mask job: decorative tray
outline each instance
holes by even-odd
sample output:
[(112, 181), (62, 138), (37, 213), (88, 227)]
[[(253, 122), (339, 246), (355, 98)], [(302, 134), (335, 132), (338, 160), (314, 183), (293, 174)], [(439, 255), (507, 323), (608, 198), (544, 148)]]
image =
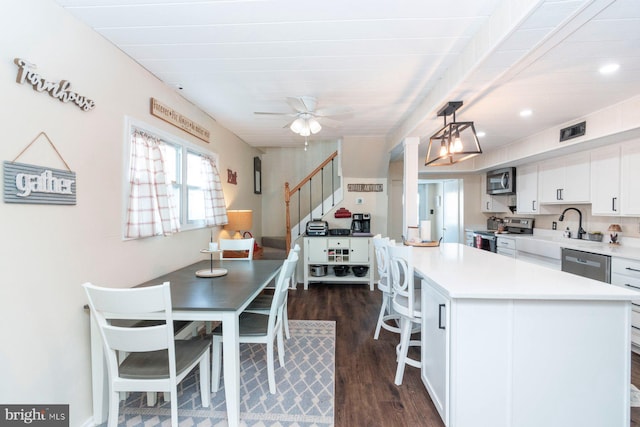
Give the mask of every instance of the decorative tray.
[(403, 240), (404, 245), (410, 246), (423, 247), (435, 247), (439, 246), (442, 239), (442, 238), (438, 241), (429, 241), (415, 242), (411, 241)]

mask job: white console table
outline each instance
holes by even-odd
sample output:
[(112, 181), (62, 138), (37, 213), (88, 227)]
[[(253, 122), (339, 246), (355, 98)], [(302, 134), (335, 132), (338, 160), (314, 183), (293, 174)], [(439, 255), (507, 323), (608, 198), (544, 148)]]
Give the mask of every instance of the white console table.
[[(344, 282), (369, 283), (370, 290), (374, 290), (374, 279), (375, 275), (372, 238), (368, 237), (332, 236), (314, 236), (304, 238), (304, 290), (308, 289), (309, 282)], [(311, 265), (327, 265), (327, 276), (310, 276), (310, 269)], [(333, 265), (347, 265), (351, 268), (346, 276), (336, 276), (333, 271)], [(351, 269), (354, 266), (368, 266), (367, 274), (361, 277), (356, 277)]]

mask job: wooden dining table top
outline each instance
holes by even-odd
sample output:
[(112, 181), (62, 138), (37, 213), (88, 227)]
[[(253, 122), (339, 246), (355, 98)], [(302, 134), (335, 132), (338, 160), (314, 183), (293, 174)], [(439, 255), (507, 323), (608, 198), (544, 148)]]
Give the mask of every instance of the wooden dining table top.
[[(137, 285), (141, 287), (160, 284), (166, 281), (170, 282), (173, 311), (182, 310), (238, 311), (276, 277), (282, 265), (283, 260), (216, 260), (212, 261), (204, 260)], [(211, 268), (225, 268), (229, 272), (224, 276), (206, 278), (196, 276), (195, 271)]]

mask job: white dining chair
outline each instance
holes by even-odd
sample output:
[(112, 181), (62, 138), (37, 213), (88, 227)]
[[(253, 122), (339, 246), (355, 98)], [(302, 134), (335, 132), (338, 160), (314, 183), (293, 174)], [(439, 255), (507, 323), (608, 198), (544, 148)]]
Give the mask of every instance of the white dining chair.
[[(256, 313), (268, 314), (270, 310), (274, 294), (273, 290), (276, 287), (272, 287), (260, 293), (249, 305), (244, 311)], [(290, 333), (288, 319), (288, 293), (284, 303), (282, 325), (284, 329), (286, 339), (290, 339)], [(297, 243), (289, 252), (289, 258), (294, 252), (299, 257), (300, 247)], [(295, 280), (296, 269), (293, 270), (290, 280), (293, 284)]]
[[(223, 260), (252, 260), (253, 258), (254, 246), (255, 238), (250, 238), (242, 239), (219, 239), (220, 259)], [(246, 256), (242, 257), (236, 257), (238, 256), (231, 257), (227, 252), (231, 251), (236, 253), (245, 251)]]
[[(88, 299), (91, 314), (99, 329), (104, 351), (109, 379), (109, 402), (108, 427), (116, 427), (118, 423), (120, 396), (120, 392), (163, 392), (169, 395), (172, 426), (178, 426), (178, 398), (177, 385), (198, 365), (199, 371), (201, 402), (203, 407), (208, 407), (210, 403), (209, 381), (210, 373), (210, 346), (208, 340), (197, 339), (189, 340), (175, 340), (172, 316), (172, 309), (169, 281), (160, 285), (136, 288), (111, 288), (99, 287), (89, 283), (82, 284)], [(162, 316), (162, 323), (144, 327), (144, 323), (118, 322), (114, 319), (141, 320), (151, 316)]]
[(390, 275), (393, 291), (392, 310), (400, 316), (400, 342), (397, 348), (397, 367), (395, 379), (396, 386), (402, 384), (405, 365), (421, 368), (419, 360), (408, 357), (409, 346), (420, 346), (421, 342), (417, 340), (411, 340), (412, 333), (420, 327), (421, 320), (420, 289), (414, 287), (414, 269), (412, 259), (413, 246), (395, 245), (388, 247), (390, 259)]
[(374, 339), (378, 339), (382, 328), (391, 332), (400, 334), (400, 316), (394, 312), (392, 307), (393, 291), (389, 270), (390, 263), (388, 245), (395, 245), (395, 241), (377, 235), (372, 239), (374, 245), (376, 264), (379, 278), (377, 285), (382, 294), (382, 301), (374, 335)]
[[(284, 366), (284, 342), (282, 325), (284, 304), (288, 291), (288, 284), (292, 273), (295, 269), (299, 256), (293, 252), (284, 262), (276, 281), (276, 286), (269, 313), (265, 314), (253, 313), (245, 311), (239, 315), (239, 343), (261, 343), (266, 344), (267, 364), (269, 390), (271, 394), (276, 394), (274, 348), (274, 342), (277, 338), (278, 354), (280, 366)], [(213, 330), (212, 363), (212, 391), (218, 391), (220, 382), (221, 354), (222, 346), (222, 324)]]

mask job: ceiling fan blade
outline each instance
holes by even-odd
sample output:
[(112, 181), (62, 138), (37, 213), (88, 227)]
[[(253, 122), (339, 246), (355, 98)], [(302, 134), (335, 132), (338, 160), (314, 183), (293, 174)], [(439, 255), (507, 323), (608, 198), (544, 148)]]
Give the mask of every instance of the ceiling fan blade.
[(300, 97), (287, 97), (287, 102), (291, 108), (298, 112), (302, 113), (313, 112), (316, 106), (317, 101), (314, 97), (306, 96), (302, 96)]
[(325, 117), (329, 116), (349, 114), (354, 112), (353, 108), (349, 107), (328, 107), (326, 108), (322, 108), (317, 110), (314, 114), (318, 117)]
[(340, 126), (341, 122), (337, 120), (332, 119), (325, 117), (318, 117), (318, 122), (323, 126), (325, 126), (331, 128), (336, 128)]
[(289, 113), (285, 113), (269, 112), (254, 112), (255, 115), (275, 115), (286, 116), (290, 116), (293, 114)]

